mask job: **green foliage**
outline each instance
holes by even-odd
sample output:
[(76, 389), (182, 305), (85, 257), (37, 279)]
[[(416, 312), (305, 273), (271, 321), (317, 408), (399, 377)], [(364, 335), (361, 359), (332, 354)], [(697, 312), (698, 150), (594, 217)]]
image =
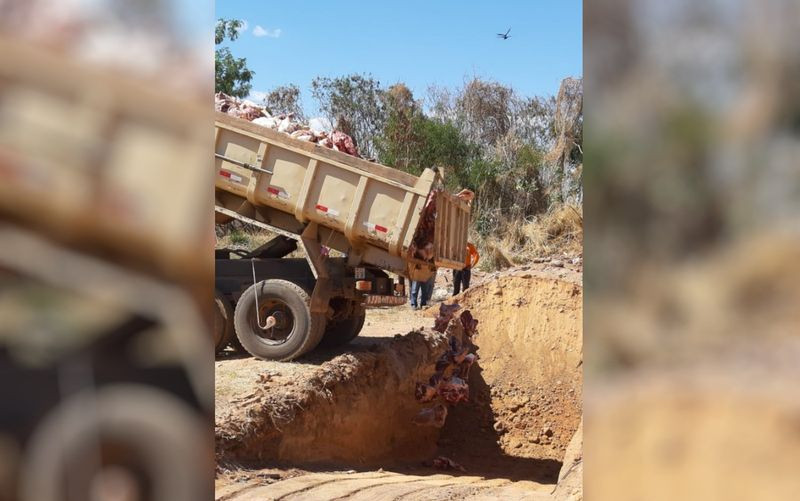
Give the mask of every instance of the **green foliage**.
[[(473, 205), (474, 229), (481, 235), (489, 235), (509, 220), (523, 221), (550, 208), (551, 192), (561, 193), (563, 180), (548, 170), (546, 158), (555, 139), (555, 120), (556, 99), (519, 98), (509, 89), (495, 83), (473, 79), (462, 91), (452, 94), (446, 90), (434, 89), (430, 115), (426, 115), (405, 86), (398, 84), (389, 88), (384, 95), (386, 118), (382, 134), (376, 141), (379, 161), (417, 175), (427, 168), (438, 167), (444, 175), (446, 188), (452, 192), (468, 187), (477, 194)], [(578, 143), (582, 138), (579, 130), (569, 129)]]
[[(246, 97), (252, 88), (251, 81), (254, 74), (247, 66), (245, 58), (235, 58), (228, 47), (220, 47), (215, 50), (215, 92), (223, 92), (234, 97)], [(226, 40), (235, 41), (238, 37), (242, 24), (241, 20), (233, 20), (219, 19), (215, 27), (215, 44), (220, 45)]]
[(240, 20), (228, 20), (220, 18), (217, 21), (215, 28), (215, 45), (221, 44), (226, 38), (234, 42), (238, 37), (239, 31), (244, 23)]
[[(377, 143), (379, 158), (381, 162), (417, 175), (421, 174), (424, 169), (438, 167), (444, 172), (448, 184), (464, 183), (461, 187), (468, 186), (469, 175), (465, 176), (469, 165), (474, 159), (478, 152), (477, 148), (466, 141), (452, 124), (439, 122), (429, 119), (419, 112), (410, 117), (395, 115), (389, 117), (383, 134)], [(453, 179), (449, 179), (452, 173)]]
[(234, 228), (229, 235), (230, 242), (235, 245), (247, 245), (249, 242), (249, 237), (245, 232), (238, 228)]

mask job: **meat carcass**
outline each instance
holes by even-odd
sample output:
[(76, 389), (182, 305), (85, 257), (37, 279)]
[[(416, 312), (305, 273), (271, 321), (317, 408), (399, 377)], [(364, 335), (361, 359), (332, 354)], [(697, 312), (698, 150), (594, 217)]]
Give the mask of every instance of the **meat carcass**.
[(444, 401), (450, 404), (455, 404), (461, 402), (467, 402), (469, 399), (469, 388), (466, 381), (457, 376), (453, 376), (444, 380), (439, 386), (438, 392)]
[(357, 157), (359, 156), (358, 152), (352, 139), (350, 136), (340, 131), (334, 131), (331, 135), (331, 140), (333, 144), (333, 148), (339, 151), (341, 151)]
[(360, 157), (352, 137), (338, 130), (330, 134), (324, 131), (314, 131), (308, 125), (300, 123), (293, 113), (271, 116), (265, 108), (247, 100), (241, 100), (220, 92), (215, 94), (215, 110), (223, 113), (250, 121), (255, 124), (288, 134), (297, 139), (316, 143), (322, 146), (346, 153), (356, 157)]

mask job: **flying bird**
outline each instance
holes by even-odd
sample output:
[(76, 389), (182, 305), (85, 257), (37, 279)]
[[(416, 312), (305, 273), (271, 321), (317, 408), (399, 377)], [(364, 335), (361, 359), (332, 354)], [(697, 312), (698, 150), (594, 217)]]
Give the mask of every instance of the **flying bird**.
[(509, 34), (511, 30), (511, 28), (509, 28), (506, 33), (502, 34), (499, 33), (497, 34), (498, 38), (501, 38), (505, 40), (511, 38)]

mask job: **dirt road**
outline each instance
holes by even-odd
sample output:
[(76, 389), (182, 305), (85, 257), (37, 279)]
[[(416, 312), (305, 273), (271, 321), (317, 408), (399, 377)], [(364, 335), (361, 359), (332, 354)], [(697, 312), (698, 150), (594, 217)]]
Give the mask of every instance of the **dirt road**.
[(217, 488), (216, 500), (246, 501), (279, 500), (327, 500), (346, 499), (350, 501), (373, 501), (386, 500), (427, 501), (461, 499), (471, 501), (505, 499), (537, 501), (551, 500), (552, 487), (524, 481), (513, 482), (506, 479), (488, 479), (478, 476), (456, 476), (441, 474), (431, 474), (417, 475), (406, 473), (379, 470), (367, 472), (348, 472), (306, 473), (265, 484), (262, 479), (280, 473), (260, 472), (262, 477), (234, 483), (230, 482)]

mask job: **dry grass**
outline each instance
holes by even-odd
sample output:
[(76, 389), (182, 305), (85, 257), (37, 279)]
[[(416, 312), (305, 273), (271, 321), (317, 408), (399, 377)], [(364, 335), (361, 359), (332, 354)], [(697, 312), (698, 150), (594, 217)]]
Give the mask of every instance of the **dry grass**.
[(555, 208), (546, 213), (528, 220), (516, 221), (504, 221), (496, 235), (483, 239), (478, 239), (477, 244), (486, 258), (480, 268), (487, 271), (530, 262), (537, 258), (550, 257), (573, 257), (582, 255), (583, 235), (583, 222), (582, 207), (566, 204)]

